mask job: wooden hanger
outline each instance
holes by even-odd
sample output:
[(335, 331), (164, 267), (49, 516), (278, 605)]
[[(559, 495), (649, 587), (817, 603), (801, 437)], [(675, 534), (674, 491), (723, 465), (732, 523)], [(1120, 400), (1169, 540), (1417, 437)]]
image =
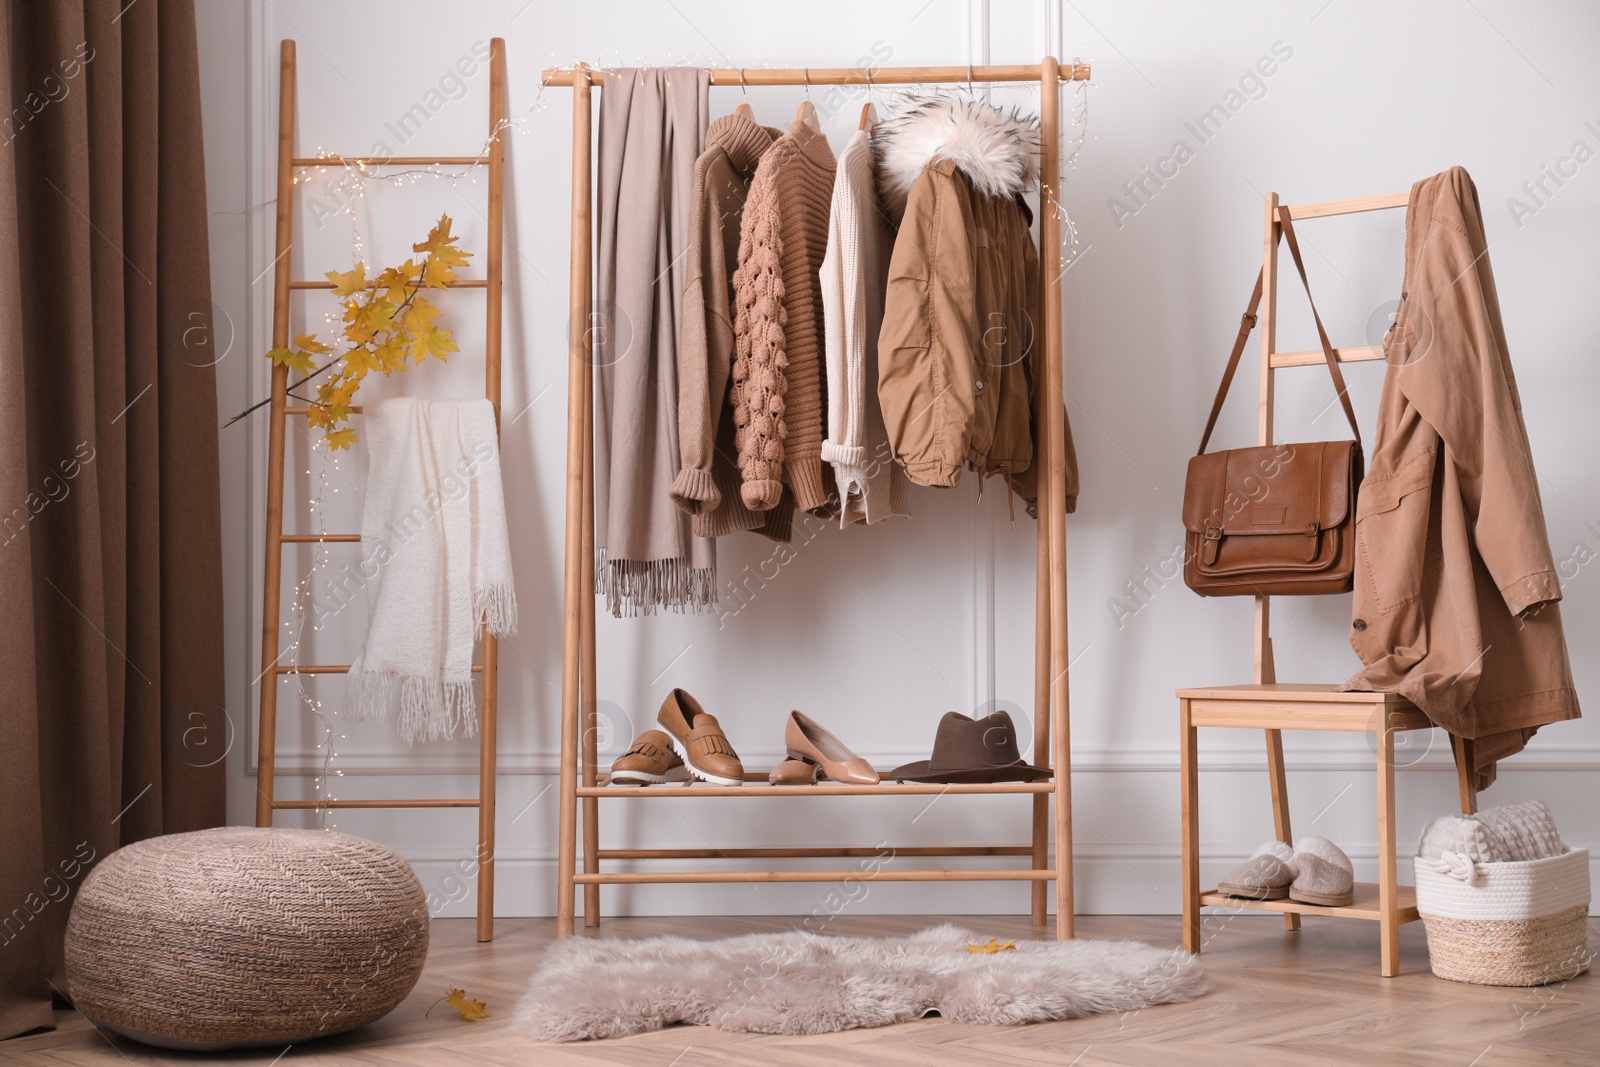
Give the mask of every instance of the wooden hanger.
[(739, 69), (740, 88), (745, 98), (736, 108), (734, 114), (749, 120), (754, 120), (753, 110), (748, 102), (748, 95), (745, 83), (745, 75), (744, 68)]
[(869, 131), (878, 123), (878, 115), (873, 103), (869, 101), (862, 108), (858, 129), (862, 131)]
[(817, 112), (809, 97), (809, 69), (805, 68), (803, 74), (806, 93), (806, 99), (800, 104), (796, 114), (796, 122), (802, 122), (817, 130), (820, 130), (820, 120)]

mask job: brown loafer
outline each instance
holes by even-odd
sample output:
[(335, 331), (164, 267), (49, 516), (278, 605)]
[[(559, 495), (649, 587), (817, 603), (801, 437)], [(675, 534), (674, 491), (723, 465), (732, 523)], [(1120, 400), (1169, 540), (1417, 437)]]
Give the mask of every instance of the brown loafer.
[(668, 734), (670, 745), (687, 766), (689, 773), (695, 777), (713, 784), (727, 786), (741, 786), (745, 783), (743, 766), (714, 716), (707, 713), (691, 695), (681, 689), (673, 689), (660, 708), (658, 721)]
[(799, 759), (817, 764), (828, 779), (838, 783), (870, 785), (879, 783), (879, 776), (868, 763), (846, 747), (832, 734), (807, 716), (797, 711), (792, 711), (786, 724), (785, 735), (787, 753), (791, 759)]
[(768, 779), (770, 785), (814, 785), (821, 768), (807, 760), (790, 758), (778, 763), (770, 773)]
[(679, 756), (673, 751), (669, 737), (661, 730), (649, 730), (637, 737), (628, 751), (613, 762), (610, 777), (612, 784), (660, 784), (688, 781), (689, 773)]

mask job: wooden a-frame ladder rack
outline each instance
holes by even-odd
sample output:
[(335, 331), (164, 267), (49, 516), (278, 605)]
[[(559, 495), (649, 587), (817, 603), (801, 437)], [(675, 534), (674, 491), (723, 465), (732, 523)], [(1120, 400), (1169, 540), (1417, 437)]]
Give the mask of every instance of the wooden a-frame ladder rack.
[[(1204, 945), (1200, 908), (1208, 906), (1281, 912), (1286, 930), (1299, 930), (1302, 913), (1374, 921), (1380, 927), (1380, 974), (1391, 977), (1399, 973), (1399, 926), (1419, 919), (1414, 888), (1398, 884), (1395, 805), (1395, 733), (1433, 728), (1423, 711), (1394, 692), (1339, 692), (1337, 685), (1278, 683), (1271, 634), (1271, 597), (1255, 596), (1253, 682), (1242, 685), (1179, 689), (1184, 948), (1198, 954)], [(1198, 729), (1203, 728), (1261, 729), (1265, 732), (1268, 781), (1276, 838), (1287, 844), (1293, 843), (1282, 730), (1341, 731), (1367, 734), (1374, 754), (1378, 824), (1378, 882), (1355, 884), (1351, 905), (1316, 905), (1288, 899), (1252, 901), (1201, 887), (1199, 861)], [(1327, 356), (1321, 349), (1290, 351), (1277, 350), (1277, 278), (1282, 231), (1280, 209), (1295, 221), (1409, 207), (1410, 191), (1291, 206), (1281, 205), (1277, 192), (1266, 193), (1260, 315), (1261, 372), (1258, 408), (1258, 444), (1274, 445), (1275, 372), (1282, 368), (1324, 365)], [(1474, 746), (1471, 739), (1452, 737), (1462, 812), (1477, 811)], [(1382, 344), (1333, 348), (1333, 356), (1341, 364), (1385, 359)]]
[[(283, 531), (286, 419), (306, 416), (312, 407), (288, 403), (288, 368), (278, 364), (272, 371), (267, 486), (268, 493), (265, 549), (256, 826), (271, 826), (275, 811), (291, 809), (347, 808), (477, 808), (477, 939), (488, 942), (493, 934), (497, 680), (497, 639), (483, 632), (481, 661), (471, 668), (481, 679), (478, 797), (467, 798), (280, 800), (275, 797), (276, 728), (278, 683), (291, 674), (344, 674), (349, 664), (279, 664), (280, 589), (284, 545), (360, 542), (359, 534), (293, 534)], [(503, 122), (505, 118), (505, 46), (502, 38), (491, 40), (488, 156), (296, 157), (294, 151), (296, 108), (295, 43), (288, 39), (281, 41), (274, 293), (273, 345), (289, 343), (291, 292), (298, 290), (329, 290), (330, 282), (291, 279), (296, 171), (327, 166), (432, 166), (469, 167), (482, 162), (487, 172), (486, 278), (451, 281), (448, 287), (486, 292), (485, 392), (499, 420), (504, 186)]]
[[(711, 69), (710, 84), (727, 86), (874, 85), (929, 83), (1037, 82), (1041, 89), (1041, 193), (1040, 228), (1043, 384), (1036, 392), (1035, 423), (1042, 426), (1047, 478), (1040, 479), (1036, 560), (1035, 763), (1054, 768), (1053, 781), (955, 785), (915, 784), (773, 786), (760, 774), (746, 774), (747, 786), (619, 787), (598, 781), (593, 483), (594, 388), (590, 329), (593, 295), (592, 90), (607, 73), (584, 65), (543, 71), (542, 83), (573, 88), (571, 272), (569, 354), (557, 926), (559, 937), (574, 933), (577, 885), (583, 885), (585, 925), (599, 925), (599, 885), (651, 883), (829, 882), (863, 878), (861, 871), (600, 871), (601, 860), (844, 858), (877, 854), (873, 848), (832, 847), (600, 849), (597, 811), (600, 799), (873, 795), (1012, 794), (1032, 796), (1031, 843), (1013, 846), (941, 846), (896, 849), (896, 857), (1028, 857), (1028, 868), (878, 870), (876, 881), (1027, 881), (1032, 883), (1032, 921), (1046, 924), (1046, 882), (1055, 880), (1057, 937), (1073, 937), (1073, 904), (1066, 597), (1064, 411), (1062, 401), (1061, 222), (1047, 200), (1059, 200), (1060, 82), (1089, 79), (1089, 67), (1046, 58), (1038, 65), (875, 68)], [(582, 872), (577, 871), (578, 806), (582, 805)]]

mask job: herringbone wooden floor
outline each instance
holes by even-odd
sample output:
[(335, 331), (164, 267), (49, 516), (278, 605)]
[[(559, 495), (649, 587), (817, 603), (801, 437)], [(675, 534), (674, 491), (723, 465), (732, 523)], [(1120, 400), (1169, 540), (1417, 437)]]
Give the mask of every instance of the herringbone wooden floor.
[[(477, 944), (470, 920), (436, 920), (427, 967), (417, 989), (396, 1011), (370, 1028), (304, 1045), (207, 1057), (171, 1053), (100, 1034), (72, 1011), (59, 1012), (59, 1029), (0, 1043), (0, 1062), (31, 1065), (190, 1064), (216, 1059), (289, 1067), (302, 1062), (460, 1067), (603, 1067), (704, 1067), (754, 1064), (793, 1067), (981, 1065), (1149, 1065), (1153, 1067), (1221, 1067), (1394, 1064), (1427, 1067), (1495, 1067), (1600, 1064), (1600, 981), (1592, 974), (1539, 990), (1477, 987), (1442, 981), (1429, 974), (1423, 927), (1415, 923), (1402, 928), (1402, 975), (1379, 978), (1377, 927), (1365, 922), (1309, 918), (1299, 934), (1285, 934), (1277, 916), (1243, 915), (1211, 919), (1203, 961), (1216, 988), (1198, 1001), (1112, 1016), (1019, 1027), (962, 1026), (935, 1019), (883, 1028), (801, 1038), (732, 1034), (700, 1027), (679, 1027), (622, 1040), (558, 1046), (534, 1044), (509, 1034), (495, 1018), (471, 1024), (443, 1005), (424, 1015), (450, 985), (464, 988), (504, 1017), (523, 991), (554, 926), (549, 919), (500, 920), (494, 943)], [(785, 917), (613, 918), (588, 936), (630, 938), (669, 935), (706, 939), (793, 928), (799, 920)], [(1020, 917), (840, 916), (829, 923), (828, 934), (899, 936), (947, 919), (1001, 939), (1044, 936)], [(1079, 919), (1080, 936), (1177, 943), (1177, 917), (1092, 916)], [(1591, 920), (1591, 944), (1599, 944), (1600, 923)]]

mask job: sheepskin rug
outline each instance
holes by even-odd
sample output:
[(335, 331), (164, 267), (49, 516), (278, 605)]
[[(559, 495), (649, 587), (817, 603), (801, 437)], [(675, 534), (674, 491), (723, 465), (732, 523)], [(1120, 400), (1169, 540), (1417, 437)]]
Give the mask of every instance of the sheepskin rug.
[(634, 940), (566, 938), (548, 949), (511, 1021), (512, 1028), (541, 1040), (558, 1041), (622, 1037), (684, 1022), (732, 1031), (781, 1034), (812, 1034), (909, 1021), (935, 1011), (953, 1022), (1007, 1025), (1065, 1019), (1193, 999), (1209, 987), (1195, 957), (1175, 948), (1159, 948), (1135, 941), (1017, 941), (1015, 949), (973, 954), (967, 946), (986, 944), (989, 938), (952, 925), (940, 925), (906, 938), (881, 939), (817, 936), (805, 931), (752, 935), (712, 942), (673, 938)]

